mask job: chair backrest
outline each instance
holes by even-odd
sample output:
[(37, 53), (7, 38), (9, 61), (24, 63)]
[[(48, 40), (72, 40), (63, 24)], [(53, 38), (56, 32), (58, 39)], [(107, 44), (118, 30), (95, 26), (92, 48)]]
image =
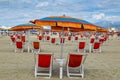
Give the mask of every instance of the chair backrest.
[(11, 41), (13, 42), (17, 41), (15, 39), (15, 37), (11, 37)]
[(85, 42), (79, 42), (79, 49), (84, 49), (85, 47)]
[(104, 39), (102, 38), (103, 39), (99, 39), (100, 44), (101, 43), (104, 43)]
[(40, 67), (49, 68), (51, 64), (52, 54), (38, 54), (38, 67)]
[(55, 38), (51, 38), (51, 43), (55, 43)]
[(68, 36), (68, 40), (70, 41), (71, 40), (71, 36)]
[(25, 36), (21, 36), (21, 39), (24, 43), (26, 40)]
[(70, 67), (79, 67), (81, 64), (83, 59), (83, 55), (79, 54), (69, 54), (68, 65)]
[(39, 42), (33, 42), (33, 45), (34, 49), (39, 49), (39, 45), (40, 46)]
[(41, 40), (42, 40), (42, 36), (38, 36), (38, 39)]
[(17, 43), (16, 41), (16, 47), (20, 49), (22, 49), (23, 48), (22, 41), (18, 41)]
[(94, 49), (99, 49), (100, 47), (100, 42), (95, 42), (93, 48)]
[(75, 40), (78, 40), (78, 38), (79, 37), (75, 36)]
[(21, 39), (21, 35), (16, 35), (17, 40), (18, 39)]
[(94, 43), (95, 39), (93, 38), (91, 38), (90, 41), (90, 43)]
[(46, 39), (49, 40), (50, 40), (50, 36), (47, 36)]

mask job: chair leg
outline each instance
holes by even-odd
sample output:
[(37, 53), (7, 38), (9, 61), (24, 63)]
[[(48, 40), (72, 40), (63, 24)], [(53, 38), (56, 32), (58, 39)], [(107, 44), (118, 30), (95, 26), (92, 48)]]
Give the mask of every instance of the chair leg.
[(84, 66), (82, 65), (81, 67), (82, 71), (81, 75), (83, 79), (84, 77)]
[(69, 73), (69, 69), (67, 65), (67, 76), (70, 77)]
[(52, 74), (52, 66), (50, 66), (49, 74), (49, 78), (51, 78)]
[(37, 67), (35, 63), (35, 72), (34, 73), (36, 79), (37, 76)]

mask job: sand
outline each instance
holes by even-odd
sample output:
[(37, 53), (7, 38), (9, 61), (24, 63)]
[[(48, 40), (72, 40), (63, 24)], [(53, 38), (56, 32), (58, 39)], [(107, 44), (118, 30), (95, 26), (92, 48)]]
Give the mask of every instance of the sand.
[[(119, 80), (120, 78), (120, 40), (113, 38), (114, 39), (110, 40), (103, 45), (102, 46), (102, 53), (87, 53), (88, 55), (84, 65), (85, 69), (85, 77), (82, 79), (80, 76), (79, 80)], [(14, 45), (10, 45), (10, 41), (9, 36), (4, 36), (0, 38), (0, 80), (49, 80), (41, 77), (35, 78), (34, 75), (34, 54), (30, 52), (29, 54), (27, 51), (27, 45), (24, 53), (17, 52), (16, 54), (14, 51)], [(41, 51), (45, 53), (54, 53), (54, 57), (59, 57), (60, 51), (60, 45), (50, 44), (50, 42), (42, 42), (44, 41), (40, 42), (41, 46)], [(77, 47), (77, 42), (69, 42), (67, 41), (64, 46), (64, 58), (67, 58), (67, 56), (69, 52), (73, 52), (76, 53)], [(52, 80), (59, 80), (59, 66), (54, 60), (53, 66), (53, 70), (52, 77), (49, 79)], [(75, 78), (69, 79), (66, 74), (66, 68), (64, 64), (63, 69), (64, 67), (63, 80), (76, 80)], [(32, 36), (33, 37), (30, 37), (31, 42), (37, 40), (36, 37)]]

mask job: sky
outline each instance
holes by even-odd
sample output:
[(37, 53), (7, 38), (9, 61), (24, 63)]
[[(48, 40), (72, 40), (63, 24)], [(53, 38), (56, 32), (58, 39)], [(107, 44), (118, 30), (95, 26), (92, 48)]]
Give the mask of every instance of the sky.
[(30, 20), (33, 20), (43, 18), (49, 16), (63, 16), (61, 15), (71, 16), (76, 18), (80, 18), (89, 22), (94, 23), (98, 22), (99, 21), (110, 21), (112, 23), (118, 21), (120, 21), (120, 0), (0, 0), (0, 25), (3, 25), (8, 27), (12, 27), (16, 25), (27, 23), (29, 23)]

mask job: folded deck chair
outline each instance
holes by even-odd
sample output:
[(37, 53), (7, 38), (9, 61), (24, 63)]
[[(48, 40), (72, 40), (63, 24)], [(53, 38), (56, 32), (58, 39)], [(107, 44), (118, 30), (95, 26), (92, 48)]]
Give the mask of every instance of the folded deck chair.
[(37, 77), (37, 76), (50, 78), (52, 75), (52, 66), (53, 54), (45, 54), (41, 53), (36, 55), (39, 57), (35, 58), (35, 77)]
[(65, 38), (60, 38), (60, 44), (63, 43), (65, 43)]
[(20, 50), (22, 53), (24, 49), (23, 46), (23, 42), (21, 41), (17, 41), (15, 47), (15, 52), (17, 52), (17, 50)]
[(87, 52), (85, 50), (85, 42), (79, 42), (78, 47), (78, 52), (85, 52), (83, 53)]
[(33, 42), (33, 47), (32, 52), (35, 53), (39, 53), (40, 51), (40, 43), (38, 42)]
[(76, 54), (72, 53), (74, 54), (69, 54), (67, 64), (67, 75), (69, 78), (74, 77), (82, 77), (83, 79), (84, 75), (84, 64), (86, 57), (87, 54), (82, 54), (78, 53)]

